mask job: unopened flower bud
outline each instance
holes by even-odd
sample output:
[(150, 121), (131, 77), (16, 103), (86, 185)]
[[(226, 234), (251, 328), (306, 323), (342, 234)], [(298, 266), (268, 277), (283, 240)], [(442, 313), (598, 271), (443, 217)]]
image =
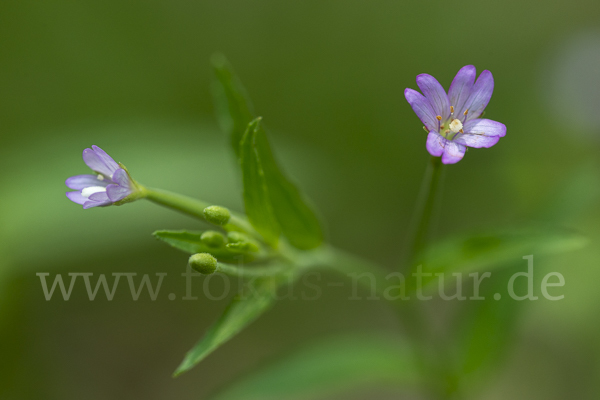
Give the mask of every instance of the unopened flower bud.
[(230, 211), (226, 208), (218, 206), (209, 206), (203, 210), (204, 216), (208, 222), (217, 225), (223, 225), (227, 224), (231, 216)]
[(202, 233), (200, 238), (203, 243), (210, 247), (217, 248), (222, 247), (225, 243), (226, 239), (225, 239), (224, 235), (219, 232), (215, 231), (206, 231)]
[(202, 274), (207, 275), (214, 273), (217, 267), (217, 259), (209, 253), (199, 253), (192, 255), (189, 259), (189, 264), (193, 269)]
[(258, 252), (260, 249), (257, 243), (246, 235), (242, 233), (233, 231), (228, 233), (227, 236), (229, 242), (226, 246), (230, 249), (241, 253), (254, 252)]
[(229, 242), (229, 243), (233, 243), (244, 242), (248, 241), (249, 239), (245, 234), (238, 232), (234, 231), (227, 233), (227, 238)]

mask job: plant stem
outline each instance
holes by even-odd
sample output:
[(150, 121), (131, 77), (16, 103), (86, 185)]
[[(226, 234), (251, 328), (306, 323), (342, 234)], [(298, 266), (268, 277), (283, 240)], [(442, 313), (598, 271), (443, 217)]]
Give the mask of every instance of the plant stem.
[[(155, 203), (207, 222), (204, 213), (204, 209), (212, 204), (183, 195), (160, 189), (147, 188), (137, 184), (141, 193), (140, 197), (143, 197)], [(264, 241), (263, 237), (257, 232), (243, 215), (230, 211), (231, 216), (228, 223), (221, 227), (228, 232), (235, 231), (244, 233), (259, 241), (269, 247)], [(289, 261), (297, 259), (298, 251), (290, 246), (286, 241), (280, 239), (277, 248), (272, 248), (278, 255)]]
[[(376, 294), (381, 296), (385, 294), (385, 290), (390, 283), (387, 279), (390, 272), (384, 268), (373, 262), (330, 246), (322, 246), (322, 247), (308, 254), (307, 261), (303, 263), (315, 267), (325, 267), (344, 275), (355, 279), (356, 283), (363, 286), (370, 291), (372, 295)], [(391, 305), (399, 306), (397, 301), (390, 301)], [(363, 276), (369, 279), (358, 279)]]
[[(141, 190), (145, 198), (153, 202), (167, 207), (191, 216), (201, 220), (206, 221), (203, 210), (212, 205), (208, 203), (186, 196), (159, 189), (149, 188), (143, 187)], [(232, 212), (229, 222), (223, 227), (229, 231), (233, 230), (243, 232), (249, 234), (254, 237), (261, 239), (260, 235), (256, 232), (245, 218)]]
[(434, 209), (437, 203), (441, 185), (443, 166), (441, 162), (441, 158), (432, 156), (429, 162), (424, 176), (415, 211), (415, 218), (412, 232), (407, 260), (409, 264), (414, 262), (416, 257), (424, 250), (430, 237), (430, 231), (432, 223), (432, 217), (434, 213)]
[(450, 362), (446, 359), (447, 355), (444, 349), (429, 336), (429, 327), (422, 313), (421, 304), (414, 300), (391, 299), (385, 289), (389, 287), (390, 283), (389, 278), (395, 276), (393, 273), (368, 260), (332, 247), (324, 247), (306, 255), (306, 261), (300, 264), (310, 267), (325, 267), (349, 277), (357, 284), (370, 292), (370, 296), (380, 296), (387, 300), (394, 308), (409, 340), (413, 343), (413, 350), (415, 355), (416, 367), (424, 378), (423, 392), (428, 394), (433, 400), (456, 400), (456, 393), (448, 384)]
[[(430, 333), (430, 327), (424, 315), (423, 305), (413, 300), (408, 302), (402, 309), (398, 309), (398, 316), (403, 322), (410, 321), (409, 326), (405, 323), (407, 334), (414, 344), (416, 352), (421, 363), (420, 367), (426, 383), (424, 390), (429, 392), (436, 399), (448, 399), (452, 396), (446, 390), (446, 370), (448, 366), (445, 359), (445, 349), (440, 348)], [(441, 184), (443, 176), (443, 165), (440, 157), (432, 156), (428, 163), (417, 200), (406, 259), (406, 272), (411, 273), (414, 267), (423, 260), (419, 259), (426, 247), (430, 238), (435, 209), (438, 204), (441, 191)]]
[[(319, 267), (327, 267), (351, 277), (359, 284), (370, 290), (373, 296), (377, 295), (386, 297), (385, 289), (388, 285), (389, 271), (372, 262), (329, 246), (323, 246), (312, 251), (299, 252), (282, 242), (276, 252), (297, 266), (297, 271)], [(386, 298), (395, 308), (406, 329), (409, 338), (413, 341), (422, 374), (433, 386), (427, 386), (428, 391), (432, 389), (433, 395), (440, 399), (450, 399), (442, 386), (445, 380), (445, 369), (440, 369), (440, 360), (432, 363), (431, 344), (427, 333), (428, 329), (418, 304), (410, 301), (394, 300)], [(440, 158), (432, 158), (427, 169), (418, 204), (418, 224), (414, 235), (411, 260), (425, 247), (438, 192), (442, 168)], [(158, 204), (205, 221), (204, 209), (211, 204), (186, 196), (159, 189), (146, 188), (139, 185), (140, 196)], [(241, 269), (231, 265), (218, 263), (217, 271), (233, 276), (256, 277), (275, 275), (288, 270), (289, 266), (279, 265), (248, 269)], [(257, 238), (262, 239), (243, 216), (232, 213), (229, 221), (223, 228), (228, 231), (240, 231)], [(363, 275), (370, 279), (357, 279)]]

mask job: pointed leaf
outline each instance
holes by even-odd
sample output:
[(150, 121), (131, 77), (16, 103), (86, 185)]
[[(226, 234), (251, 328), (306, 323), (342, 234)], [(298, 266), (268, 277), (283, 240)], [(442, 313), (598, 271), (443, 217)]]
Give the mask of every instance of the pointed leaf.
[(154, 237), (166, 243), (179, 250), (192, 254), (203, 252), (207, 252), (207, 247), (200, 239), (202, 232), (196, 231), (187, 231), (183, 230), (177, 231), (162, 230), (160, 231), (155, 231), (153, 234)]
[(239, 262), (241, 257), (244, 262), (252, 261), (252, 256), (245, 254), (241, 256), (239, 252), (228, 249), (225, 245), (218, 247), (213, 247), (209, 246), (201, 240), (201, 236), (202, 232), (196, 231), (188, 231), (182, 230), (178, 231), (160, 230), (153, 233), (154, 237), (164, 242), (177, 249), (189, 254), (204, 253), (209, 253), (215, 256), (219, 261), (226, 262)]
[[(259, 128), (255, 136), (254, 142), (264, 174), (273, 210), (283, 233), (294, 246), (301, 249), (311, 249), (319, 246), (323, 240), (323, 235), (319, 221), (310, 206), (295, 185), (283, 173), (275, 160), (263, 129)], [(219, 121), (222, 127), (230, 136), (232, 145), (238, 158), (241, 159), (242, 151), (241, 142), (247, 129), (248, 124), (254, 120), (254, 114), (247, 95), (242, 85), (223, 55), (215, 55), (212, 59), (212, 64), (217, 80), (214, 91)], [(269, 222), (265, 225), (271, 226)]]
[(225, 57), (221, 54), (217, 54), (212, 57), (211, 61), (217, 81), (213, 86), (213, 90), (217, 112), (217, 117), (222, 129), (229, 134), (232, 146), (239, 160), (240, 157), (240, 143), (248, 125), (254, 118), (251, 104), (245, 90)]
[(396, 338), (361, 335), (350, 335), (330, 338), (306, 347), (228, 387), (211, 400), (298, 400), (322, 399), (332, 395), (367, 386), (385, 386), (400, 389), (414, 387), (418, 380), (418, 372), (409, 345)]
[(273, 155), (264, 129), (259, 125), (256, 130), (254, 137), (254, 143), (260, 164), (262, 168), (273, 210), (283, 233), (292, 245), (303, 250), (311, 249), (319, 246), (324, 239), (319, 220), (305, 198), (292, 181), (287, 178), (280, 168)]
[(240, 146), (241, 152), (240, 154), (243, 183), (243, 194), (246, 214), (253, 227), (262, 235), (266, 242), (274, 247), (276, 246), (280, 235), (280, 229), (278, 223), (274, 214), (264, 174), (254, 146), (254, 138), (259, 128), (260, 118), (257, 118), (250, 123), (245, 133)]
[(210, 328), (206, 334), (186, 355), (183, 361), (174, 373), (175, 376), (182, 374), (190, 369), (205, 358), (216, 349), (229, 340), (257, 318), (271, 308), (275, 301), (275, 291), (279, 285), (288, 277), (278, 277), (268, 277), (255, 280), (233, 299), (217, 322)]

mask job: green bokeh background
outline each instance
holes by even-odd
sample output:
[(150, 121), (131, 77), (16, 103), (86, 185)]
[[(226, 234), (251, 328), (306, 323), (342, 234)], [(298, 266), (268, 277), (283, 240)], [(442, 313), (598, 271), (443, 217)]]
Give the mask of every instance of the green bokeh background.
[[(421, 125), (402, 96), (406, 87), (416, 88), (415, 75), (427, 71), (447, 87), (458, 69), (467, 63), (494, 73), (496, 88), (485, 117), (505, 122), (509, 133), (495, 148), (469, 151), (462, 162), (447, 169), (438, 238), (463, 230), (546, 221), (582, 232), (592, 239), (587, 249), (548, 259), (536, 267), (540, 274), (557, 270), (566, 277), (565, 300), (527, 303), (505, 363), (477, 399), (596, 399), (600, 394), (600, 337), (598, 327), (600, 239), (599, 184), (600, 128), (578, 117), (571, 98), (561, 92), (560, 64), (571, 61), (569, 50), (582, 34), (599, 40), (600, 3), (593, 0), (418, 2), (394, 1), (217, 1), (161, 0), (135, 1), (3, 0), (0, 4), (0, 399), (125, 399), (200, 398), (276, 356), (324, 334), (354, 330), (395, 330), (394, 315), (380, 302), (348, 302), (347, 290), (328, 288), (317, 302), (285, 301), (189, 373), (173, 380), (170, 375), (185, 353), (225, 306), (226, 301), (168, 301), (167, 293), (182, 291), (185, 256), (155, 241), (149, 234), (156, 229), (199, 228), (197, 222), (145, 202), (84, 211), (64, 198), (64, 178), (87, 171), (79, 154), (94, 143), (125, 164), (139, 182), (195, 196), (233, 209), (242, 210), (238, 178), (226, 138), (217, 130), (211, 98), (209, 58), (216, 50), (227, 55), (250, 93), (258, 114), (263, 116), (282, 164), (298, 180), (325, 218), (331, 243), (393, 267), (400, 257), (427, 157)], [(70, 301), (44, 299), (36, 272), (169, 273), (157, 302), (144, 296), (134, 303), (125, 291), (118, 291), (114, 301), (89, 301), (82, 286), (76, 287)], [(597, 91), (582, 100), (600, 112)], [(371, 398), (378, 388), (353, 393), (350, 398)], [(600, 88), (600, 69), (585, 87)]]

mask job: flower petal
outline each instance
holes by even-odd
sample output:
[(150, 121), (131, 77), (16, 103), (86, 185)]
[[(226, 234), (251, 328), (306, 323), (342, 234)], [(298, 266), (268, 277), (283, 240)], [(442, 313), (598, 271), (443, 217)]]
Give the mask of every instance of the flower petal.
[(426, 74), (421, 74), (416, 77), (417, 84), (425, 96), (430, 102), (435, 113), (442, 117), (442, 121), (444, 121), (450, 116), (450, 102), (446, 93), (442, 86), (433, 76)]
[(442, 136), (435, 132), (429, 132), (426, 143), (426, 147), (429, 153), (433, 156), (440, 157), (444, 152), (444, 145), (446, 141)]
[(487, 136), (475, 134), (461, 134), (456, 138), (452, 140), (459, 144), (475, 148), (490, 148), (498, 142), (500, 138), (499, 136)]
[(466, 151), (466, 147), (453, 141), (447, 140), (445, 144), (444, 151), (442, 158), (442, 164), (452, 164), (456, 163), (462, 159)]
[(66, 186), (72, 189), (76, 190), (80, 190), (86, 187), (95, 186), (103, 186), (103, 187), (107, 186), (110, 182), (102, 181), (98, 179), (97, 175), (91, 175), (88, 174), (84, 175), (79, 175), (68, 178), (65, 182)]
[(132, 191), (127, 187), (120, 186), (118, 185), (112, 184), (107, 187), (107, 191), (106, 192), (108, 196), (108, 197), (112, 202), (116, 202), (121, 200), (123, 199), (132, 193)]
[(94, 207), (99, 207), (111, 205), (112, 203), (108, 197), (107, 193), (104, 191), (91, 194), (87, 200), (83, 205), (83, 208), (86, 209)]
[(464, 132), (467, 134), (475, 134), (487, 136), (495, 136), (504, 137), (506, 133), (506, 126), (499, 122), (487, 119), (472, 119), (474, 120), (467, 121), (463, 128)]
[(82, 196), (80, 192), (78, 191), (72, 191), (70, 192), (66, 192), (66, 197), (67, 195), (68, 199), (75, 203), (82, 205), (86, 202), (88, 201), (88, 199)]
[(93, 146), (94, 150), (88, 148), (83, 151), (83, 159), (90, 169), (97, 172), (110, 177), (120, 167), (106, 153), (96, 146)]
[(420, 93), (412, 89), (407, 88), (404, 93), (406, 99), (411, 106), (413, 110), (429, 131), (437, 130), (438, 123), (435, 112), (432, 107), (429, 101)]
[(101, 202), (110, 201), (110, 200), (105, 190), (101, 192), (97, 192), (92, 194), (87, 199), (95, 202)]
[(464, 110), (468, 109), (467, 121), (478, 118), (481, 114), (491, 99), (494, 87), (494, 80), (491, 72), (485, 69), (479, 76), (472, 89), (470, 96), (465, 105)]
[(102, 174), (109, 177), (112, 175), (112, 172), (92, 149), (86, 148), (83, 152), (83, 159), (87, 166), (94, 171)]
[(130, 180), (129, 176), (125, 170), (121, 168), (117, 169), (119, 170), (116, 170), (112, 177), (113, 181), (120, 186), (127, 188), (130, 188), (131, 186)]
[(89, 200), (90, 201), (86, 201), (83, 205), (83, 209), (87, 209), (95, 207), (101, 207), (108, 206), (112, 204), (113, 203), (109, 200), (102, 202), (93, 201)]
[(471, 93), (473, 85), (475, 81), (476, 73), (476, 68), (472, 65), (467, 65), (459, 70), (452, 83), (449, 89), (448, 95), (451, 105), (454, 106), (454, 115), (460, 117), (466, 108), (464, 107)]
[(93, 150), (109, 169), (111, 172), (110, 177), (116, 170), (120, 169), (120, 168), (119, 164), (115, 162), (113, 158), (108, 155), (107, 153), (97, 146), (93, 145), (92, 148)]

